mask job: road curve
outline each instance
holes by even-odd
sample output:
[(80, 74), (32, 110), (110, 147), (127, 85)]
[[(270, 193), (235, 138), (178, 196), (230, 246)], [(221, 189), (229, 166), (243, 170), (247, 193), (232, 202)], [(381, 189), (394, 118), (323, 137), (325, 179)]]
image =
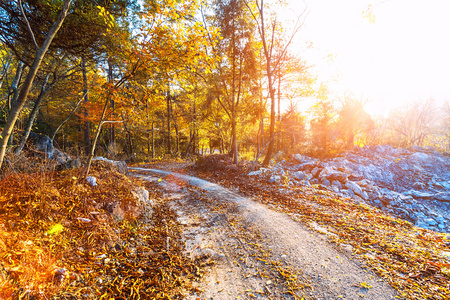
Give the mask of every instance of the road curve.
[[(129, 168), (133, 175), (145, 179), (155, 178), (151, 174), (161, 177), (170, 177), (206, 191), (211, 197), (229, 201), (235, 203), (238, 208), (238, 215), (249, 224), (249, 228), (257, 228), (261, 235), (261, 240), (273, 249), (273, 255), (280, 257), (286, 257), (290, 265), (300, 269), (310, 278), (314, 293), (313, 299), (363, 299), (371, 299), (375, 300), (388, 299), (398, 299), (398, 294), (395, 290), (371, 271), (363, 268), (357, 258), (347, 251), (339, 251), (328, 242), (325, 236), (313, 231), (293, 220), (287, 215), (270, 209), (263, 205), (219, 185), (191, 176), (156, 169), (138, 168)], [(365, 289), (362, 285), (369, 287)]]

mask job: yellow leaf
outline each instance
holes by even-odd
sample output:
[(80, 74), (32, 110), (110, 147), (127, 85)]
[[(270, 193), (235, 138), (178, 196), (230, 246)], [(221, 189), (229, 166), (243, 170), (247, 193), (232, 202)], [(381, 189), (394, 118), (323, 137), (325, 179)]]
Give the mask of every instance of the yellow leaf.
[(49, 235), (58, 234), (62, 231), (64, 230), (64, 226), (58, 223), (58, 224), (53, 225), (45, 232)]

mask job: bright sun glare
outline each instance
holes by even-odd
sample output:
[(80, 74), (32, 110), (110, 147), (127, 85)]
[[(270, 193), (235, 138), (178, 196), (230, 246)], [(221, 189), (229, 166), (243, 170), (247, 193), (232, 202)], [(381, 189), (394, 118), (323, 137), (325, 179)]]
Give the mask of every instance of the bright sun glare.
[[(404, 105), (410, 102), (433, 98), (438, 102), (450, 100), (450, 20), (448, 14), (450, 7), (450, 2), (446, 0), (430, 0), (426, 1), (412, 0), (345, 0), (341, 1), (329, 0), (310, 0), (305, 2), (297, 0), (290, 0), (290, 8), (295, 12), (302, 11), (306, 2), (308, 12), (303, 27), (296, 38), (296, 43), (303, 45), (312, 42), (312, 47), (294, 47), (301, 50), (300, 54), (313, 68), (313, 72), (338, 97), (350, 92), (359, 98), (370, 99), (366, 108), (370, 114), (385, 114), (389, 109)], [(361, 14), (371, 5), (376, 20), (372, 23)]]

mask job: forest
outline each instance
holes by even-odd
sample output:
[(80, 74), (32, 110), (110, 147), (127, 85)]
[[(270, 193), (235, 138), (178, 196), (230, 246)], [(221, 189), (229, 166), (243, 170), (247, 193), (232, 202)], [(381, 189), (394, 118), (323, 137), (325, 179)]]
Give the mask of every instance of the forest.
[[(318, 67), (298, 50), (309, 10), (301, 8), (287, 21), (284, 11), (293, 1), (274, 0), (0, 0), (0, 299), (361, 299), (450, 299), (450, 220), (447, 213), (450, 208), (450, 101), (435, 98), (411, 99), (385, 113), (376, 115), (368, 109), (374, 100), (348, 91), (339, 94), (316, 73)], [(369, 23), (375, 22), (376, 6), (367, 6), (357, 15)], [(47, 141), (45, 146), (36, 146), (39, 139)]]
[[(310, 154), (316, 156), (331, 156), (355, 146), (389, 144), (397, 147), (430, 146), (443, 153), (450, 151), (450, 103), (437, 103), (432, 99), (423, 99), (378, 118), (370, 115), (364, 110), (368, 100), (349, 93), (336, 97), (310, 71), (312, 67), (293, 50), (293, 40), (301, 34), (304, 11), (297, 12), (297, 19), (287, 25), (276, 18), (280, 4), (249, 1), (135, 1), (131, 0), (109, 1), (78, 1), (2, 1), (0, 5), (1, 46), (0, 95), (2, 133), (0, 163), (10, 153), (20, 154), (31, 131), (48, 135), (60, 149), (77, 157), (86, 157), (91, 154), (130, 161), (142, 161), (218, 153), (231, 153), (237, 163), (239, 157), (250, 160), (260, 158), (266, 166), (276, 152)], [(306, 101), (313, 103), (305, 110), (301, 104)]]

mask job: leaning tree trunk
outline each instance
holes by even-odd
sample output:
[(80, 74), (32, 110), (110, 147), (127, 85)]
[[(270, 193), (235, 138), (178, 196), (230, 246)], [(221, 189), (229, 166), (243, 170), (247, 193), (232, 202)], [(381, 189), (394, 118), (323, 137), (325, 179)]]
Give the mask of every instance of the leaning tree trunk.
[(101, 131), (104, 121), (108, 105), (110, 103), (108, 97), (105, 102), (100, 120), (98, 124), (97, 130), (94, 139), (93, 143), (92, 143), (90, 151), (85, 168), (84, 168), (82, 176), (87, 177), (89, 173), (93, 157), (94, 157), (97, 141)]
[(18, 146), (14, 151), (15, 154), (19, 155), (21, 152), (27, 140), (30, 133), (35, 120), (38, 114), (40, 106), (45, 95), (48, 92), (49, 88), (47, 85), (50, 74), (50, 71), (46, 76), (43, 83), (42, 84), (40, 92), (37, 99), (36, 100), (33, 108), (29, 115), (25, 129)]
[[(24, 63), (21, 59), (18, 63), (16, 70), (16, 73), (11, 85), (11, 91), (9, 95), (8, 96), (7, 107), (8, 105), (8, 112), (12, 111), (12, 106), (17, 100), (19, 96), (18, 86), (19, 86), (22, 76), (24, 68)], [(8, 145), (12, 145), (13, 143), (13, 135), (11, 134), (8, 140)], [(12, 94), (12, 99), (11, 97)]]
[(30, 68), (24, 83), (20, 91), (17, 101), (12, 106), (12, 108), (2, 132), (0, 143), (0, 168), (2, 164), (6, 153), (7, 143), (11, 134), (17, 119), (26, 101), (35, 77), (42, 61), (53, 39), (60, 28), (68, 12), (72, 0), (64, 0), (64, 2), (60, 13), (57, 19), (52, 25), (42, 46), (38, 49), (33, 63)]

